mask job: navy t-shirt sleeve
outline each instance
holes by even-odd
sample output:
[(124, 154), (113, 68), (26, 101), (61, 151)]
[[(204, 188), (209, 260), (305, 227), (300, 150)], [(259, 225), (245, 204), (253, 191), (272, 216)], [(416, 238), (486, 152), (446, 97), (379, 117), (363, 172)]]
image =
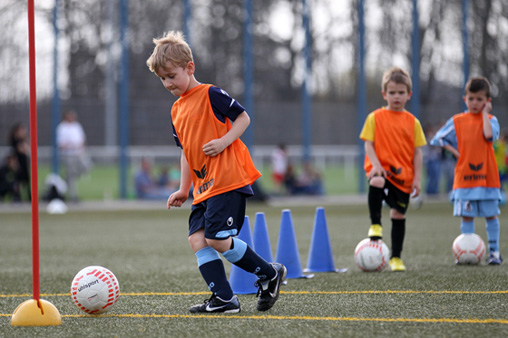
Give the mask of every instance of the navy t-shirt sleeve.
[(209, 96), (212, 108), (215, 115), (221, 122), (225, 122), (225, 118), (229, 118), (231, 121), (235, 121), (240, 114), (245, 111), (245, 108), (233, 98), (229, 96), (227, 92), (220, 88), (215, 86), (211, 86), (209, 90)]

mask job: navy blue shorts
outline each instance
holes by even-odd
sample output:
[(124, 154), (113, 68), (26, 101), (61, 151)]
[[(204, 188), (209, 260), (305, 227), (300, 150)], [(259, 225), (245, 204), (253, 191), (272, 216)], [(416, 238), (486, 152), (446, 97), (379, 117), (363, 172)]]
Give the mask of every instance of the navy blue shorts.
[(397, 210), (400, 214), (405, 214), (409, 205), (410, 199), (410, 194), (404, 192), (399, 189), (394, 185), (387, 179), (385, 179), (385, 184), (384, 188), (385, 194), (384, 199), (388, 205), (392, 208)]
[(205, 238), (210, 239), (226, 239), (231, 236), (235, 236), (239, 233), (244, 222), (245, 217), (246, 201), (247, 195), (241, 193), (237, 191), (231, 191), (214, 196), (198, 204), (192, 206), (191, 213), (189, 219), (189, 236), (200, 229), (204, 229), (205, 233)]

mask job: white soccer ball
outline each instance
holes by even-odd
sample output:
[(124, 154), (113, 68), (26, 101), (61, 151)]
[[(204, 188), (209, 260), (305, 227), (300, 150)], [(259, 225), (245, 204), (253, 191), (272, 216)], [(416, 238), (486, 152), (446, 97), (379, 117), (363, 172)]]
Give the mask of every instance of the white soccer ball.
[(48, 214), (64, 214), (68, 212), (68, 207), (65, 203), (65, 202), (60, 199), (52, 199), (48, 204), (46, 209)]
[(462, 234), (457, 237), (454, 241), (452, 246), (452, 250), (454, 255), (456, 259), (456, 264), (468, 264), (475, 265), (480, 263), (486, 251), (485, 243), (479, 235), (472, 233), (468, 234)]
[(381, 271), (386, 267), (389, 261), (389, 249), (385, 243), (381, 239), (375, 240), (371, 240), (370, 238), (366, 238), (358, 243), (355, 249), (354, 259), (356, 263), (361, 270), (366, 272)]
[(71, 285), (71, 297), (76, 306), (87, 314), (100, 314), (110, 310), (118, 299), (120, 292), (120, 287), (117, 279), (111, 271), (101, 266), (88, 266), (79, 271), (74, 278)]

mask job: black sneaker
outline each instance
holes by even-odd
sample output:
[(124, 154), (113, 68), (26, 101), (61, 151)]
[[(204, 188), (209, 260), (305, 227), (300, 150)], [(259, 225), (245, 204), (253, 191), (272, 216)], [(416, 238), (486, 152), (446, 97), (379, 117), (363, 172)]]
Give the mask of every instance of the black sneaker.
[(258, 280), (255, 285), (259, 287), (257, 295), (259, 297), (257, 307), (258, 311), (265, 311), (270, 309), (274, 305), (277, 300), (279, 296), (280, 291), (280, 287), (287, 274), (287, 270), (285, 266), (279, 263), (270, 263), (276, 272), (276, 276), (270, 280)]
[(216, 312), (229, 313), (239, 313), (241, 309), (238, 298), (235, 294), (230, 301), (226, 301), (222, 300), (222, 299), (214, 294), (207, 300), (205, 300), (203, 304), (199, 304), (194, 306), (190, 308), (190, 313), (212, 313)]

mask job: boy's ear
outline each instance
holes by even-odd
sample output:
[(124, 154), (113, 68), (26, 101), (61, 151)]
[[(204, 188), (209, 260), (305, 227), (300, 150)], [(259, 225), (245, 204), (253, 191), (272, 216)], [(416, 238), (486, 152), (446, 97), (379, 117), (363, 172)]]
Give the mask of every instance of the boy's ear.
[(189, 61), (186, 66), (186, 68), (188, 75), (193, 75), (195, 71), (195, 66), (194, 62), (190, 61)]

